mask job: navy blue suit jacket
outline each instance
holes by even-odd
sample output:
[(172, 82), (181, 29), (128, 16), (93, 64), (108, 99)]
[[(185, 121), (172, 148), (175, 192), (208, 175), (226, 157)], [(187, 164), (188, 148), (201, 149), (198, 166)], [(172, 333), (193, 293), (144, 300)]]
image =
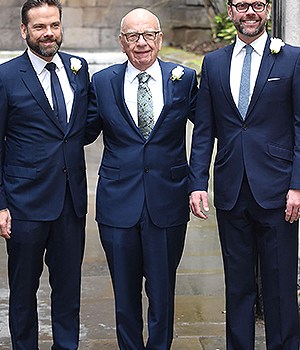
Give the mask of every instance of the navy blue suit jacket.
[(230, 88), (230, 67), (233, 45), (228, 46), (207, 55), (204, 60), (196, 114), (191, 160), (190, 191), (199, 190), (208, 190), (209, 167), (215, 138), (217, 139), (217, 152), (214, 165), (214, 198), (216, 207), (225, 210), (230, 210), (236, 202), (240, 189), (244, 174), (246, 172), (251, 190), (256, 200), (265, 209), (284, 207), (286, 202), (286, 195), (289, 189), (300, 189), (300, 49), (289, 45), (282, 47), (280, 52), (272, 55), (269, 48), (270, 41), (268, 37), (262, 60), (253, 94), (245, 120), (243, 120), (234, 102)]
[(76, 214), (80, 217), (85, 216), (87, 203), (85, 166), (83, 145), (87, 111), (89, 78), (86, 62), (81, 58), (82, 67), (75, 75), (70, 69), (70, 54), (59, 53), (63, 62), (72, 88), (74, 92), (74, 103), (67, 132), (64, 133), (52, 110), (42, 87), (28, 57), (27, 51), (22, 55), (0, 66), (0, 171), (0, 208), (9, 208), (14, 219), (43, 221), (56, 219), (60, 214), (63, 207), (67, 181), (67, 175)]
[(186, 154), (186, 124), (188, 117), (193, 119), (197, 90), (197, 81), (195, 71), (185, 67), (181, 81), (171, 81), (171, 73), (177, 64), (159, 61), (162, 70), (164, 103), (164, 107), (158, 120), (148, 140), (144, 139), (132, 118), (124, 100), (124, 77), (127, 63), (112, 66), (95, 74), (92, 79), (92, 89), (94, 96), (91, 102), (90, 113), (94, 118), (98, 118), (98, 131), (103, 129), (104, 147), (104, 153), (99, 172), (99, 179), (97, 191), (97, 212), (96, 219), (99, 223), (116, 227), (133, 227), (140, 218), (145, 201), (152, 219), (158, 227), (168, 227), (186, 223), (189, 219), (188, 188), (188, 176), (189, 170)]

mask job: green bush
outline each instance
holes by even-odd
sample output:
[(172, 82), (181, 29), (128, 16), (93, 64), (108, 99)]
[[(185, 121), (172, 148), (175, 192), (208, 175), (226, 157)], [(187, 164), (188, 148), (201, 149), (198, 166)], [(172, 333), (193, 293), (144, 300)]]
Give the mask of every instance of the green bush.
[(215, 16), (216, 28), (215, 39), (217, 42), (224, 41), (229, 42), (233, 42), (235, 38), (236, 34), (236, 30), (232, 22), (229, 18), (227, 12), (225, 13), (221, 13)]

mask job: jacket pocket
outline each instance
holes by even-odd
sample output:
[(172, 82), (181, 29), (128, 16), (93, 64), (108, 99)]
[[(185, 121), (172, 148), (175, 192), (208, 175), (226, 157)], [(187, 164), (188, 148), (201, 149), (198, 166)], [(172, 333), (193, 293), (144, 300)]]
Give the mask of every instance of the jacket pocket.
[(120, 169), (116, 168), (106, 167), (108, 166), (102, 165), (101, 166), (99, 170), (98, 175), (102, 177), (114, 180), (119, 180), (120, 178)]
[(35, 179), (37, 175), (37, 170), (34, 168), (29, 168), (17, 166), (9, 165), (8, 165), (4, 167), (4, 171), (7, 176), (22, 178), (31, 179)]
[(268, 147), (268, 151), (270, 155), (275, 157), (278, 158), (290, 161), (294, 160), (293, 159), (293, 154), (292, 150), (287, 149), (280, 146), (279, 145), (269, 144)]

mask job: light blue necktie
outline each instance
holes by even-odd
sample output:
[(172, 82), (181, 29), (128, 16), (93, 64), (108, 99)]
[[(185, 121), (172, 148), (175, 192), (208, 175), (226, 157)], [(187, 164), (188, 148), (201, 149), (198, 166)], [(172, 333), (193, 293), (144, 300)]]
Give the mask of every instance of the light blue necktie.
[(251, 60), (253, 49), (254, 48), (250, 45), (246, 45), (245, 47), (246, 49), (246, 53), (243, 64), (241, 78), (239, 94), (238, 108), (243, 118), (244, 119), (246, 115), (249, 103), (250, 95), (250, 82), (251, 64)]
[(152, 99), (152, 95), (150, 90), (148, 86), (148, 81), (150, 76), (147, 72), (142, 72), (138, 74), (139, 84), (137, 94), (137, 98), (138, 120), (138, 126), (141, 132), (145, 139), (148, 139), (154, 125), (153, 103)]

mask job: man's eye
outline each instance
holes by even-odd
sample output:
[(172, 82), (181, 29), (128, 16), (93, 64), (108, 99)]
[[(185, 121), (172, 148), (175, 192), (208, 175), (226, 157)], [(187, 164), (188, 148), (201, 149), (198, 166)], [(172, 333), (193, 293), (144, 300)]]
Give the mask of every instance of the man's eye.
[(145, 38), (149, 40), (153, 40), (155, 37), (156, 36), (152, 33), (146, 33), (144, 34), (144, 38)]
[(131, 34), (127, 36), (128, 40), (136, 40), (138, 36), (137, 34)]
[(237, 4), (238, 9), (243, 10), (247, 8), (248, 7), (247, 4), (241, 3), (239, 4)]

